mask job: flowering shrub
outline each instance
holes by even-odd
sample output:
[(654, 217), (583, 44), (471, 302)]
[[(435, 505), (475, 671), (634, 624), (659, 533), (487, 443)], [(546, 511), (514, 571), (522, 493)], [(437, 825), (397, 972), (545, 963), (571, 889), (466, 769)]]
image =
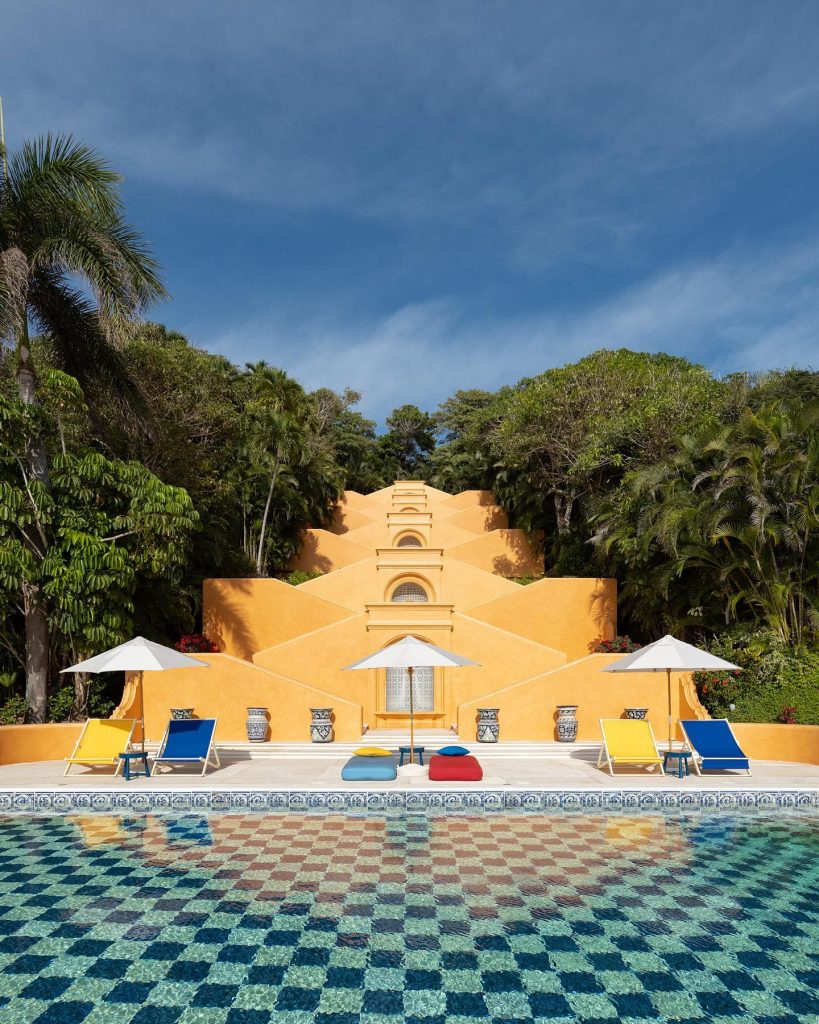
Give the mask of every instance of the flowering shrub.
[(785, 706), (778, 717), (778, 721), (783, 724), (797, 724), (797, 708), (794, 706)]
[(694, 674), (694, 679), (700, 700), (713, 716), (716, 712), (719, 717), (724, 717), (730, 709), (730, 705), (736, 703), (742, 691), (742, 683), (736, 671), (716, 671), (714, 672), (698, 672)]
[(216, 643), (203, 634), (186, 634), (181, 637), (179, 642), (175, 644), (175, 649), (183, 653), (193, 654), (196, 653), (218, 653), (219, 649)]
[[(694, 679), (701, 702), (713, 717), (728, 717), (737, 722), (782, 722), (784, 709), (797, 708), (800, 724), (819, 724), (819, 651), (810, 647), (792, 648), (771, 629), (737, 626), (709, 639), (705, 645), (712, 654), (741, 666), (742, 672), (738, 677), (733, 673), (694, 673)], [(719, 680), (729, 679), (726, 686)]]
[(631, 653), (641, 648), (642, 645), (634, 641), (627, 635), (618, 636), (610, 640), (603, 639), (596, 642), (593, 647), (593, 653), (620, 654)]

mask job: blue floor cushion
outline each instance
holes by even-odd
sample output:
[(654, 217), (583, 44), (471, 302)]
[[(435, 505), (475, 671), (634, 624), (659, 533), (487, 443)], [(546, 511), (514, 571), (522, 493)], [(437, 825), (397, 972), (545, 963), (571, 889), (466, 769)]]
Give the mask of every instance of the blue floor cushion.
[(342, 770), (341, 776), (344, 781), (383, 781), (394, 780), (397, 776), (395, 755), (383, 756), (358, 756), (354, 755), (347, 762)]

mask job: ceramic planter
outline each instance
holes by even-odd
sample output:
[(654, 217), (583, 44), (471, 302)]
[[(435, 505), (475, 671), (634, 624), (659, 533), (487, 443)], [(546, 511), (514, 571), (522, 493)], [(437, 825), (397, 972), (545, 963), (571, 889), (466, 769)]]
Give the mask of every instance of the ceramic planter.
[(170, 711), (172, 720), (190, 720), (193, 716), (193, 708), (171, 708)]
[(268, 726), (267, 713), (267, 709), (263, 707), (247, 707), (246, 729), (248, 740), (254, 742), (262, 742), (266, 740)]
[(477, 741), (484, 743), (497, 743), (499, 738), (498, 708), (478, 708), (479, 719), (477, 725)]
[(557, 705), (558, 717), (557, 725), (558, 741), (568, 743), (575, 742), (577, 736), (578, 726), (576, 715), (578, 705)]
[(625, 710), (626, 717), (629, 719), (640, 720), (645, 719), (648, 709), (644, 707), (627, 707)]
[(328, 743), (333, 741), (332, 716), (332, 708), (311, 708), (310, 736), (313, 743)]

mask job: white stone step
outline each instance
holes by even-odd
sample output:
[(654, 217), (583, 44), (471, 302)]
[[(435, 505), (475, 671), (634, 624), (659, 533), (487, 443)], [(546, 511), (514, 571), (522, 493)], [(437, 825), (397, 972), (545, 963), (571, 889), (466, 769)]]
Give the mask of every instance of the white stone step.
[[(218, 744), (217, 748), (221, 761), (263, 760), (285, 761), (292, 760), (333, 760), (350, 757), (359, 746), (380, 746), (397, 751), (398, 745), (409, 745), (409, 736), (399, 734), (393, 742), (370, 736), (358, 741), (322, 744), (286, 742), (256, 742), (234, 741)], [(520, 741), (492, 744), (483, 744), (459, 738), (449, 733), (444, 739), (437, 737), (428, 742), (416, 735), (415, 746), (424, 746), (429, 753), (448, 743), (457, 743), (465, 746), (482, 761), (500, 759), (539, 760), (570, 757), (588, 760), (596, 757), (600, 745), (591, 741), (569, 744), (550, 741)], [(146, 748), (151, 752), (156, 750), (157, 744), (147, 743)]]

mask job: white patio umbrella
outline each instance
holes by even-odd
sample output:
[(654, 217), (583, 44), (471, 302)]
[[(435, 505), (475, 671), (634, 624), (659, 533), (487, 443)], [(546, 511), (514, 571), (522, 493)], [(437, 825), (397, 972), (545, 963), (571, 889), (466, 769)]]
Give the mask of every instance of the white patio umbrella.
[(384, 668), (402, 668), (406, 670), (409, 678), (410, 752), (410, 765), (414, 758), (414, 716), (413, 693), (413, 672), (415, 668), (475, 666), (479, 663), (408, 635), (401, 640), (382, 649), (350, 665), (345, 666), (345, 670)]
[(696, 671), (725, 670), (739, 670), (737, 666), (685, 642), (678, 640), (669, 634), (660, 639), (627, 655), (602, 669), (603, 672), (667, 672), (668, 713), (668, 748), (673, 749), (673, 723), (671, 693), (671, 671), (691, 672)]
[(100, 654), (62, 670), (63, 673), (74, 672), (98, 673), (115, 671), (138, 672), (138, 688), (140, 699), (141, 745), (144, 752), (145, 731), (144, 714), (143, 671), (162, 671), (178, 668), (208, 667), (208, 663), (200, 661), (176, 650), (138, 636), (133, 639)]

